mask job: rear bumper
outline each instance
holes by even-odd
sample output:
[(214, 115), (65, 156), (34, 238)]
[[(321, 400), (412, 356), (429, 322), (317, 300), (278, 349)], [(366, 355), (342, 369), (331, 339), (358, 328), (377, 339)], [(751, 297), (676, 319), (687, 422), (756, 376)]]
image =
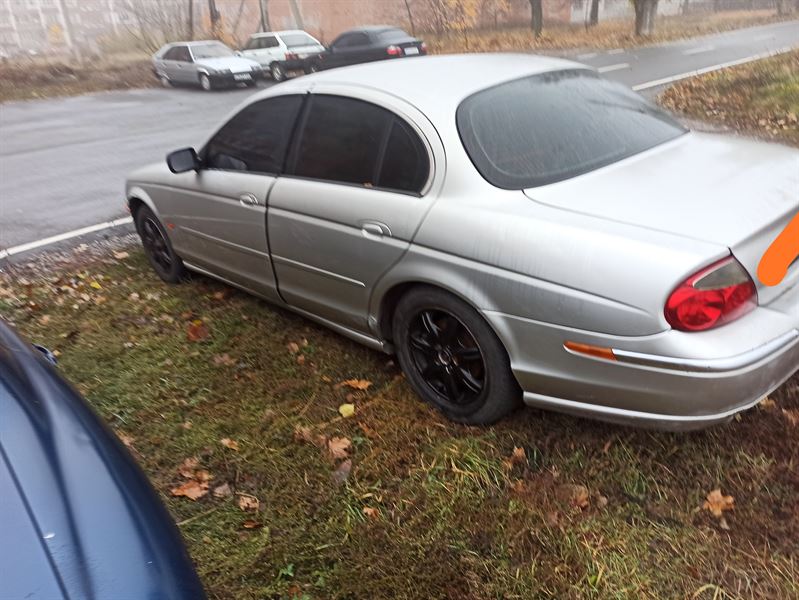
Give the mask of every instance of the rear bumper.
[[(513, 371), (524, 392), (524, 402), (529, 405), (617, 423), (671, 430), (687, 430), (703, 428), (728, 420), (736, 413), (751, 407), (781, 385), (799, 369), (799, 325), (745, 351), (727, 356), (692, 358), (667, 354), (674, 336), (697, 335), (666, 331), (661, 335), (638, 339), (592, 334), (589, 343), (614, 348), (617, 361), (576, 354), (565, 349), (562, 344), (568, 340), (581, 341), (581, 333), (496, 313), (487, 313), (487, 317), (509, 349)], [(635, 351), (635, 345), (640, 343), (647, 351)], [(657, 337), (665, 351), (657, 352)], [(722, 353), (728, 346), (718, 345)]]

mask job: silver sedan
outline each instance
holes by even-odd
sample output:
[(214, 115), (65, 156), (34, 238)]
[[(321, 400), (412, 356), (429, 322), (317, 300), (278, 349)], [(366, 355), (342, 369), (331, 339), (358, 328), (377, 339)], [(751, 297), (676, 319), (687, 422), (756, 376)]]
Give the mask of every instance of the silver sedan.
[(767, 287), (755, 281), (758, 259), (799, 208), (799, 152), (777, 145), (691, 132), (623, 86), (608, 82), (583, 65), (550, 58), (498, 54), (432, 57), (339, 69), (280, 84), (251, 97), (196, 150), (188, 147), (130, 175), (126, 197), (151, 264), (164, 281), (180, 282), (189, 270), (209, 275), (293, 310), (373, 348), (394, 353), (416, 392), (455, 421), (488, 424), (510, 413), (519, 403), (612, 421), (686, 430), (721, 422), (758, 402), (799, 368), (799, 263), (794, 263), (779, 286)]

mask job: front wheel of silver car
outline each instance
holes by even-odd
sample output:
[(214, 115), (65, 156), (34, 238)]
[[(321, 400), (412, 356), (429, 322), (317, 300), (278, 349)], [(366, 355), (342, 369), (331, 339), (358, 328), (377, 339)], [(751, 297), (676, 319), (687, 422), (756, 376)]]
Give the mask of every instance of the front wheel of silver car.
[(146, 206), (142, 206), (135, 212), (135, 225), (141, 239), (145, 254), (156, 273), (162, 280), (168, 283), (178, 283), (186, 278), (186, 271), (182, 261), (175, 252), (163, 227), (154, 213)]
[(161, 74), (163, 75), (159, 75), (159, 80), (162, 86), (166, 88), (172, 87), (172, 83), (169, 78), (165, 75)]
[(520, 389), (511, 371), (508, 355), (497, 336), (483, 318), (468, 304), (440, 289), (425, 286), (413, 289), (400, 299), (395, 311), (393, 321), (393, 335), (399, 361), (413, 388), (423, 399), (437, 408), (454, 421), (475, 425), (485, 425), (500, 420), (520, 405)]
[(206, 74), (201, 74), (199, 80), (201, 88), (206, 91), (210, 91), (214, 88), (210, 77)]

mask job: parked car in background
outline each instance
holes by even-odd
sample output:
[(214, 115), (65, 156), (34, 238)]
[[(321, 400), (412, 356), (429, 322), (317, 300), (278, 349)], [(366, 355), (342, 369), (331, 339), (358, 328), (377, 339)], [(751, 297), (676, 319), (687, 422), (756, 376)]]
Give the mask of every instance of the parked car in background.
[(156, 493), (125, 447), (51, 364), (52, 355), (42, 354), (20, 338), (0, 319), (0, 525), (4, 541), (0, 546), (0, 598), (105, 600), (111, 598), (198, 600), (206, 597), (175, 524)]
[(214, 40), (206, 41), (178, 42), (165, 45), (154, 54), (152, 60), (155, 73), (163, 85), (198, 85), (205, 90), (211, 90), (218, 87), (240, 84), (255, 86), (258, 79), (264, 74), (258, 62), (239, 56), (225, 44)]
[(265, 71), (268, 71), (275, 82), (283, 81), (289, 72), (299, 70), (304, 70), (325, 48), (319, 41), (303, 30), (287, 30), (285, 31), (265, 32), (253, 34), (240, 54), (247, 58), (257, 61)]
[(320, 70), (382, 60), (424, 55), (428, 52), (424, 42), (408, 34), (401, 29), (390, 26), (365, 26), (346, 31), (338, 36), (330, 45), (326, 51), (308, 59), (306, 70), (310, 72)]
[(214, 276), (313, 319), (371, 347), (396, 354), (407, 379), (420, 396), (458, 422), (484, 425), (507, 415), (520, 403), (608, 420), (675, 429), (691, 429), (721, 422), (760, 401), (799, 367), (799, 260), (778, 286), (766, 287), (755, 280), (760, 256), (799, 209), (799, 151), (779, 145), (690, 131), (622, 84), (605, 80), (585, 65), (543, 56), (486, 54), (433, 57), (356, 66), (295, 79), (253, 96), (196, 151), (189, 147), (129, 176), (126, 198), (151, 265), (164, 281), (179, 282), (187, 269)]

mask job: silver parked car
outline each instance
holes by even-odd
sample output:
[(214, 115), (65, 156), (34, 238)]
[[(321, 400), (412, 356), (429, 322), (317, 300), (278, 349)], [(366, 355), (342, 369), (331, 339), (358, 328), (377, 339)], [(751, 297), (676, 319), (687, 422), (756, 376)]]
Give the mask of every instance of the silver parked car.
[(152, 60), (155, 73), (164, 86), (177, 84), (198, 85), (207, 91), (222, 86), (230, 86), (236, 84), (256, 85), (258, 78), (263, 76), (262, 68), (258, 62), (237, 55), (232, 49), (220, 42), (212, 40), (173, 43), (165, 45), (154, 54)]
[(321, 53), (325, 51), (325, 47), (317, 40), (304, 31), (300, 30), (285, 30), (287, 31), (264, 32), (253, 34), (240, 54), (245, 57), (257, 61), (264, 69), (268, 71), (275, 82), (283, 81), (289, 72), (299, 70), (310, 72), (310, 61)]
[(127, 183), (127, 199), (152, 267), (167, 282), (179, 282), (187, 269), (210, 275), (309, 317), (371, 347), (395, 354), (417, 393), (457, 422), (483, 424), (502, 418), (520, 403), (613, 421), (677, 429), (696, 428), (723, 421), (758, 402), (799, 368), (799, 262), (794, 264), (780, 285), (766, 288), (754, 280), (759, 257), (799, 207), (799, 152), (782, 146), (689, 131), (625, 87), (605, 80), (583, 65), (551, 58), (495, 54), (433, 57), (370, 64), (311, 75), (276, 86), (252, 97), (198, 148), (175, 151), (165, 161), (134, 172)]

